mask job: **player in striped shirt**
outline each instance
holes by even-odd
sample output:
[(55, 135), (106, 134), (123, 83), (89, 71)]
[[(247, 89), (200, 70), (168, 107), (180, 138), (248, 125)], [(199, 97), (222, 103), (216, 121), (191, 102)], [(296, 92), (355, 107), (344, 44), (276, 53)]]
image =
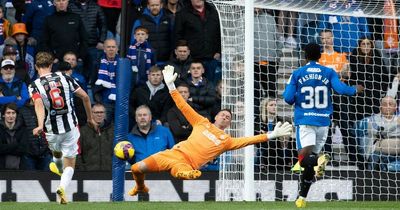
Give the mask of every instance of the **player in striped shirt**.
[(88, 123), (95, 128), (97, 126), (92, 117), (91, 106), (89, 97), (83, 89), (81, 89), (77, 82), (70, 77), (59, 72), (52, 73), (51, 70), (54, 59), (52, 55), (46, 52), (39, 52), (36, 56), (36, 62), (35, 66), (39, 74), (39, 78), (32, 82), (29, 88), (30, 95), (33, 100), (38, 121), (38, 127), (32, 130), (34, 135), (40, 135), (44, 132), (50, 148), (53, 154), (53, 161), (50, 165), (50, 170), (55, 173), (61, 176), (60, 184), (56, 191), (62, 205), (67, 203), (65, 189), (71, 181), (74, 172), (75, 164), (75, 158), (78, 153), (78, 140), (80, 136), (79, 130), (77, 126), (77, 120), (74, 109), (73, 98), (74, 94), (82, 99), (84, 104)]

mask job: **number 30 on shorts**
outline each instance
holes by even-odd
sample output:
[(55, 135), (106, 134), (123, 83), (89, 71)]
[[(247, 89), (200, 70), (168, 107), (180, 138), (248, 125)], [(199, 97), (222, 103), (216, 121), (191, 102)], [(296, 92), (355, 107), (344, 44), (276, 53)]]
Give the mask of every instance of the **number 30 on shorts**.
[(301, 92), (304, 96), (305, 101), (301, 103), (301, 107), (305, 109), (314, 109), (312, 108), (322, 109), (327, 108), (328, 104), (328, 88), (325, 86), (318, 86), (314, 87), (310, 86), (306, 86), (301, 88)]

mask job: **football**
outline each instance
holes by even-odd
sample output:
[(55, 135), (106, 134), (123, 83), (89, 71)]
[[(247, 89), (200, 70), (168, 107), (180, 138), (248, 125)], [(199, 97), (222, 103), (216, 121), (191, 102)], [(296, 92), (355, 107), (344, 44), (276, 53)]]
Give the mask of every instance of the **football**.
[(125, 160), (132, 159), (134, 155), (134, 149), (132, 145), (129, 141), (122, 141), (118, 143), (117, 143), (115, 147), (114, 148), (114, 153), (116, 157), (122, 160)]

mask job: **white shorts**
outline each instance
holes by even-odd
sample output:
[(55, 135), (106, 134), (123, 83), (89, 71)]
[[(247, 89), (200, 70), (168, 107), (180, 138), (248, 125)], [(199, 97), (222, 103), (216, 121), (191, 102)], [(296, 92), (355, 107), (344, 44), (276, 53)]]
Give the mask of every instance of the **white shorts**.
[(46, 137), (49, 147), (51, 151), (61, 152), (63, 153), (63, 157), (74, 158), (78, 153), (79, 146), (78, 145), (78, 141), (80, 137), (80, 133), (78, 127), (74, 127), (68, 132), (61, 134), (50, 134), (46, 133)]
[(313, 153), (318, 154), (321, 150), (322, 148), (325, 144), (328, 134), (329, 128), (329, 126), (323, 126), (321, 127), (317, 126), (303, 125), (299, 125), (297, 126), (296, 127), (296, 141), (297, 149), (299, 150), (305, 147), (314, 145), (314, 147), (312, 151)]

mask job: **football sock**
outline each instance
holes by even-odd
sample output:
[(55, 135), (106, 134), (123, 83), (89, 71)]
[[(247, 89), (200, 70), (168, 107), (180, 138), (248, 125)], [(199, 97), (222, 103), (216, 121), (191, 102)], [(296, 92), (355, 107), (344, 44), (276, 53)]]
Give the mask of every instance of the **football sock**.
[(59, 170), (60, 173), (63, 173), (63, 158), (61, 157), (62, 158), (57, 158), (53, 156), (53, 161), (56, 165)]
[(304, 157), (300, 163), (300, 165), (304, 168), (309, 167), (313, 167), (317, 165), (317, 162), (318, 158), (315, 154), (311, 154), (311, 155), (304, 156)]
[(312, 167), (306, 167), (308, 168), (304, 168), (304, 170), (301, 176), (300, 185), (300, 190), (299, 195), (303, 197), (307, 197), (308, 193), (312, 183), (313, 183), (314, 175), (314, 171)]
[(139, 188), (144, 188), (145, 184), (144, 186), (144, 181), (145, 175), (140, 171), (139, 167), (139, 163), (135, 163), (137, 164), (132, 165), (131, 169), (133, 177), (136, 183), (136, 186)]
[(66, 167), (64, 170), (63, 174), (62, 174), (60, 183), (60, 187), (63, 187), (64, 189), (68, 186), (72, 179), (74, 173), (74, 169), (71, 167)]
[(301, 176), (300, 185), (300, 189), (299, 196), (306, 197), (313, 182), (315, 172), (314, 171), (314, 166), (318, 165), (317, 164), (317, 157), (315, 154), (311, 154), (311, 155), (304, 156), (304, 157), (300, 164), (304, 169), (304, 170)]

